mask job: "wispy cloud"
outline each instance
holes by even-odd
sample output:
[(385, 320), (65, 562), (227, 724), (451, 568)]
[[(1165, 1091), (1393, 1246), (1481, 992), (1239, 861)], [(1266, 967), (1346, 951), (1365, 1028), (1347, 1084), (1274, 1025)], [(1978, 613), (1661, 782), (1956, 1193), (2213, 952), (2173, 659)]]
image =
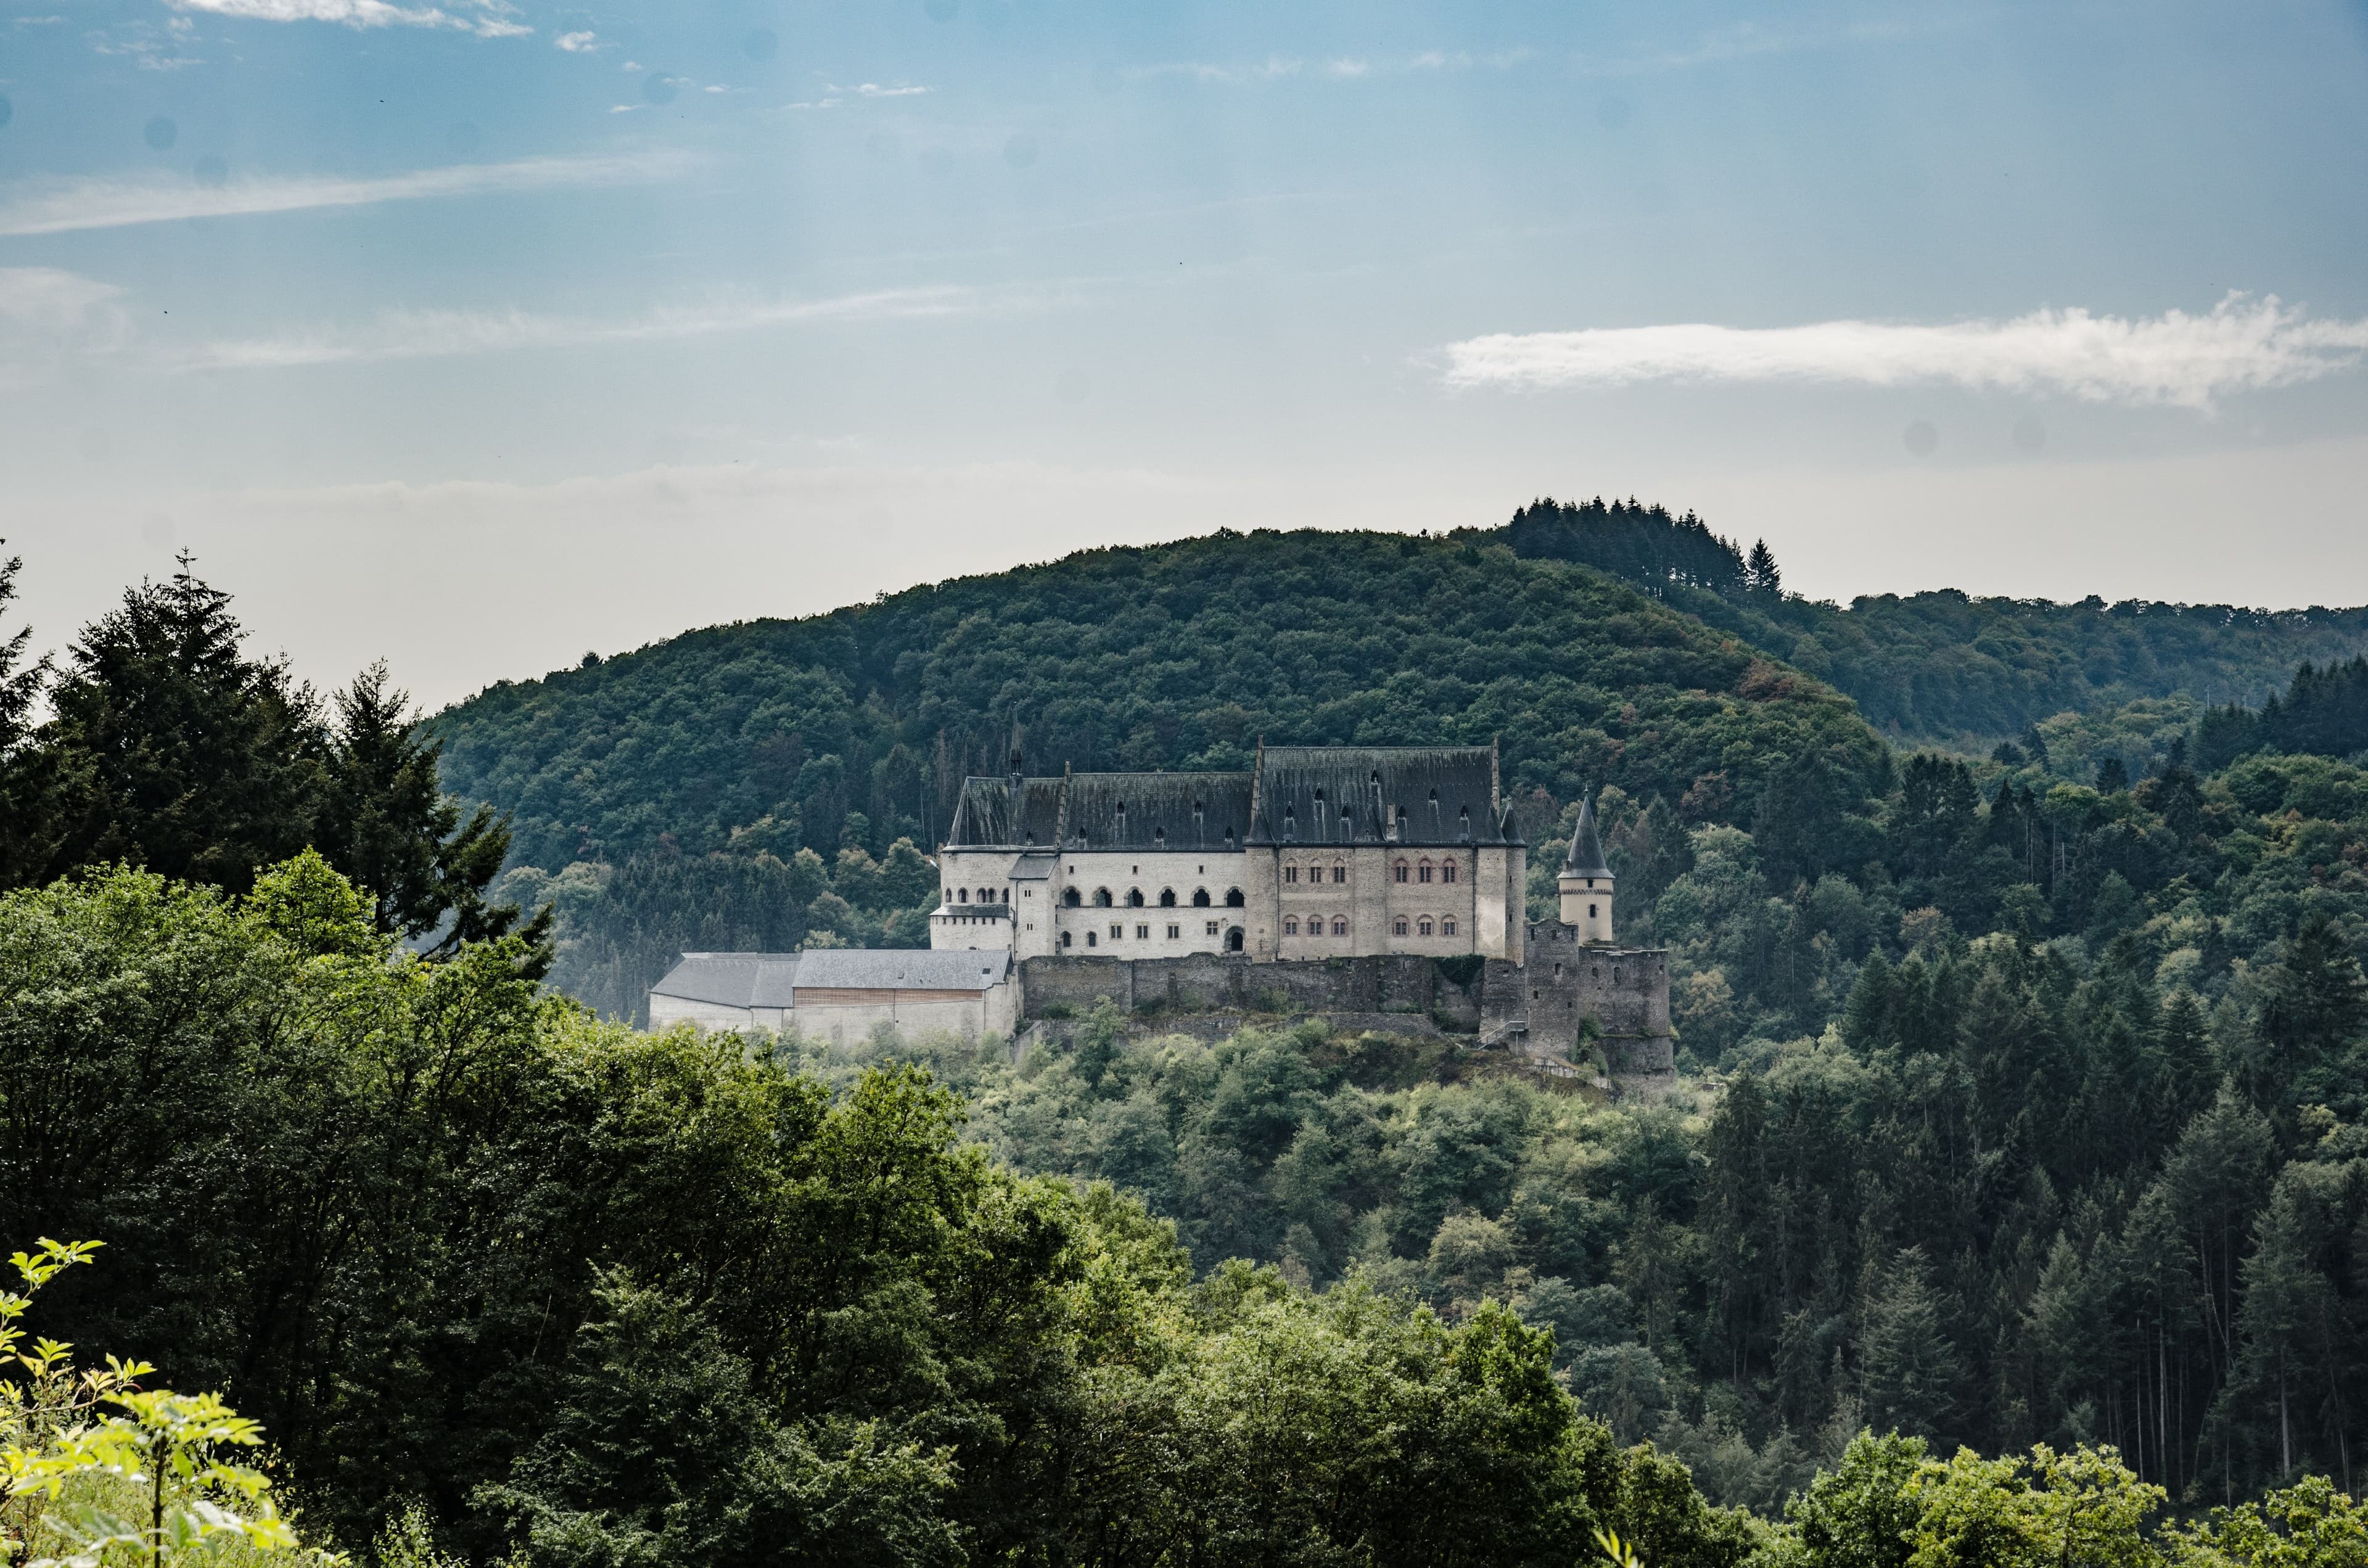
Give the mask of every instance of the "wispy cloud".
[(1451, 386), (1537, 388), (1665, 381), (1734, 382), (1816, 381), (1879, 386), (1940, 382), (1983, 390), (2053, 392), (2091, 401), (2208, 409), (2222, 395), (2311, 381), (2358, 367), (2368, 349), (2368, 320), (2313, 319), (2276, 300), (2232, 293), (2209, 312), (2127, 319), (2075, 309), (2044, 310), (2009, 320), (1918, 325), (1842, 320), (1786, 328), (1742, 328), (1702, 324), (1483, 335), (1448, 345), (1446, 379)]
[(1782, 26), (1746, 20), (1717, 28), (1680, 44), (1666, 47), (1642, 47), (1622, 54), (1582, 54), (1574, 58), (1571, 67), (1580, 75), (1609, 76), (1644, 75), (1725, 63), (1758, 57), (1901, 40), (1962, 29), (1984, 19), (1977, 13), (1930, 11), (1917, 16), (1811, 26)]
[(874, 98), (898, 97), (925, 95), (932, 90), (926, 85), (887, 85), (867, 82), (860, 85), (853, 90), (860, 97)]
[(1409, 55), (1381, 58), (1345, 55), (1315, 60), (1274, 55), (1253, 62), (1168, 62), (1123, 69), (1119, 74), (1133, 79), (1180, 78), (1223, 85), (1242, 85), (1301, 79), (1354, 81), (1371, 78), (1394, 78), (1431, 73), (1509, 69), (1535, 57), (1535, 51), (1526, 47), (1478, 55), (1463, 51), (1427, 51)]
[(64, 354), (118, 347), (129, 339), (131, 329), (121, 288), (62, 269), (36, 267), (0, 268), (0, 386), (18, 387), (35, 380)]
[(389, 312), (364, 326), (326, 328), (274, 337), (221, 341), (205, 345), (175, 365), (183, 369), (253, 369), (461, 356), (510, 351), (678, 340), (773, 327), (823, 323), (948, 317), (1023, 306), (1028, 301), (1017, 294), (990, 297), (965, 286), (935, 286), (864, 292), (817, 300), (725, 296), (690, 305), (666, 307), (631, 318), (571, 317), (516, 311), (493, 312), (435, 311)]
[(645, 183), (682, 173), (691, 163), (679, 153), (655, 152), (620, 155), (535, 158), (495, 164), (453, 166), (378, 177), (256, 177), (209, 187), (164, 179), (63, 179), (23, 181), (0, 188), (0, 235), (29, 235), (118, 227), (177, 220), (369, 205), (392, 201)]
[(596, 52), (608, 46), (591, 30), (578, 30), (559, 34), (554, 40), (554, 46), (564, 51), (576, 53)]
[(435, 6), (404, 6), (386, 0), (169, 0), (176, 7), (242, 19), (277, 22), (322, 21), (360, 29), (392, 27), (444, 28), (469, 31), (483, 37), (511, 37), (530, 34), (534, 29), (514, 19), (518, 9), (504, 0), (461, 0), (466, 14), (457, 15)]

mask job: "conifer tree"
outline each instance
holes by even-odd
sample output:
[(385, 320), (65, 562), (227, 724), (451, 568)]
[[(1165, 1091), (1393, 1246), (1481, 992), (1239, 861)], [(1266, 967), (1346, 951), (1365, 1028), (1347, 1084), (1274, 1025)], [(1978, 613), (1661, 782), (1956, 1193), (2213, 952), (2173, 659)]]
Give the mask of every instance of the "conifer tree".
[(310, 842), (325, 761), (314, 696), (290, 678), (283, 663), (246, 657), (228, 596), (197, 578), (186, 553), (170, 580), (127, 589), (119, 607), (85, 630), (52, 695), (55, 714), (42, 744), (59, 784), (57, 825), (42, 880), (95, 862), (127, 859), (167, 876), (246, 891), (257, 867), (291, 858)]

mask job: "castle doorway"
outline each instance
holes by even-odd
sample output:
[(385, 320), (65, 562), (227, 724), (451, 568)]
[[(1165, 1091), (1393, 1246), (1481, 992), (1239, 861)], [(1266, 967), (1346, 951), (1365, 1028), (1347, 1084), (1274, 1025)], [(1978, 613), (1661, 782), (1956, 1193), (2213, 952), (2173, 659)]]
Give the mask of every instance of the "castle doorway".
[(1229, 952), (1240, 952), (1244, 950), (1244, 930), (1238, 926), (1233, 926), (1228, 928), (1225, 937), (1225, 950)]

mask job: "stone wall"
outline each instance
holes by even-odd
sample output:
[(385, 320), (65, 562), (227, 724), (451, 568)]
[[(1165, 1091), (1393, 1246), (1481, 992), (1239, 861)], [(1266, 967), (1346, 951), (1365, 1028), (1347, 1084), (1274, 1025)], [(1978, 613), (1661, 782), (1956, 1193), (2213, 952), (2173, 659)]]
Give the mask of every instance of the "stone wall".
[(1476, 1031), (1481, 1024), (1483, 979), (1459, 986), (1430, 958), (1402, 954), (1281, 962), (1253, 962), (1247, 955), (1199, 954), (1172, 959), (1127, 960), (1100, 957), (1031, 958), (1020, 963), (1026, 1017), (1038, 1019), (1063, 1009), (1081, 1016), (1105, 996), (1130, 1013), (1201, 1014), (1410, 1014), (1431, 1017), (1459, 1031)]

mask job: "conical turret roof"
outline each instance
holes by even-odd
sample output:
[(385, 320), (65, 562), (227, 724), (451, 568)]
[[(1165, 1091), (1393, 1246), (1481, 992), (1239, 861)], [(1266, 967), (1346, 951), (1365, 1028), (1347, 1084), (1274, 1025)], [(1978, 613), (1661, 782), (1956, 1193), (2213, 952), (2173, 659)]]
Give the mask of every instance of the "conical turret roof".
[(1610, 878), (1611, 873), (1605, 858), (1596, 823), (1591, 799), (1583, 800), (1561, 875), (1590, 878)]

